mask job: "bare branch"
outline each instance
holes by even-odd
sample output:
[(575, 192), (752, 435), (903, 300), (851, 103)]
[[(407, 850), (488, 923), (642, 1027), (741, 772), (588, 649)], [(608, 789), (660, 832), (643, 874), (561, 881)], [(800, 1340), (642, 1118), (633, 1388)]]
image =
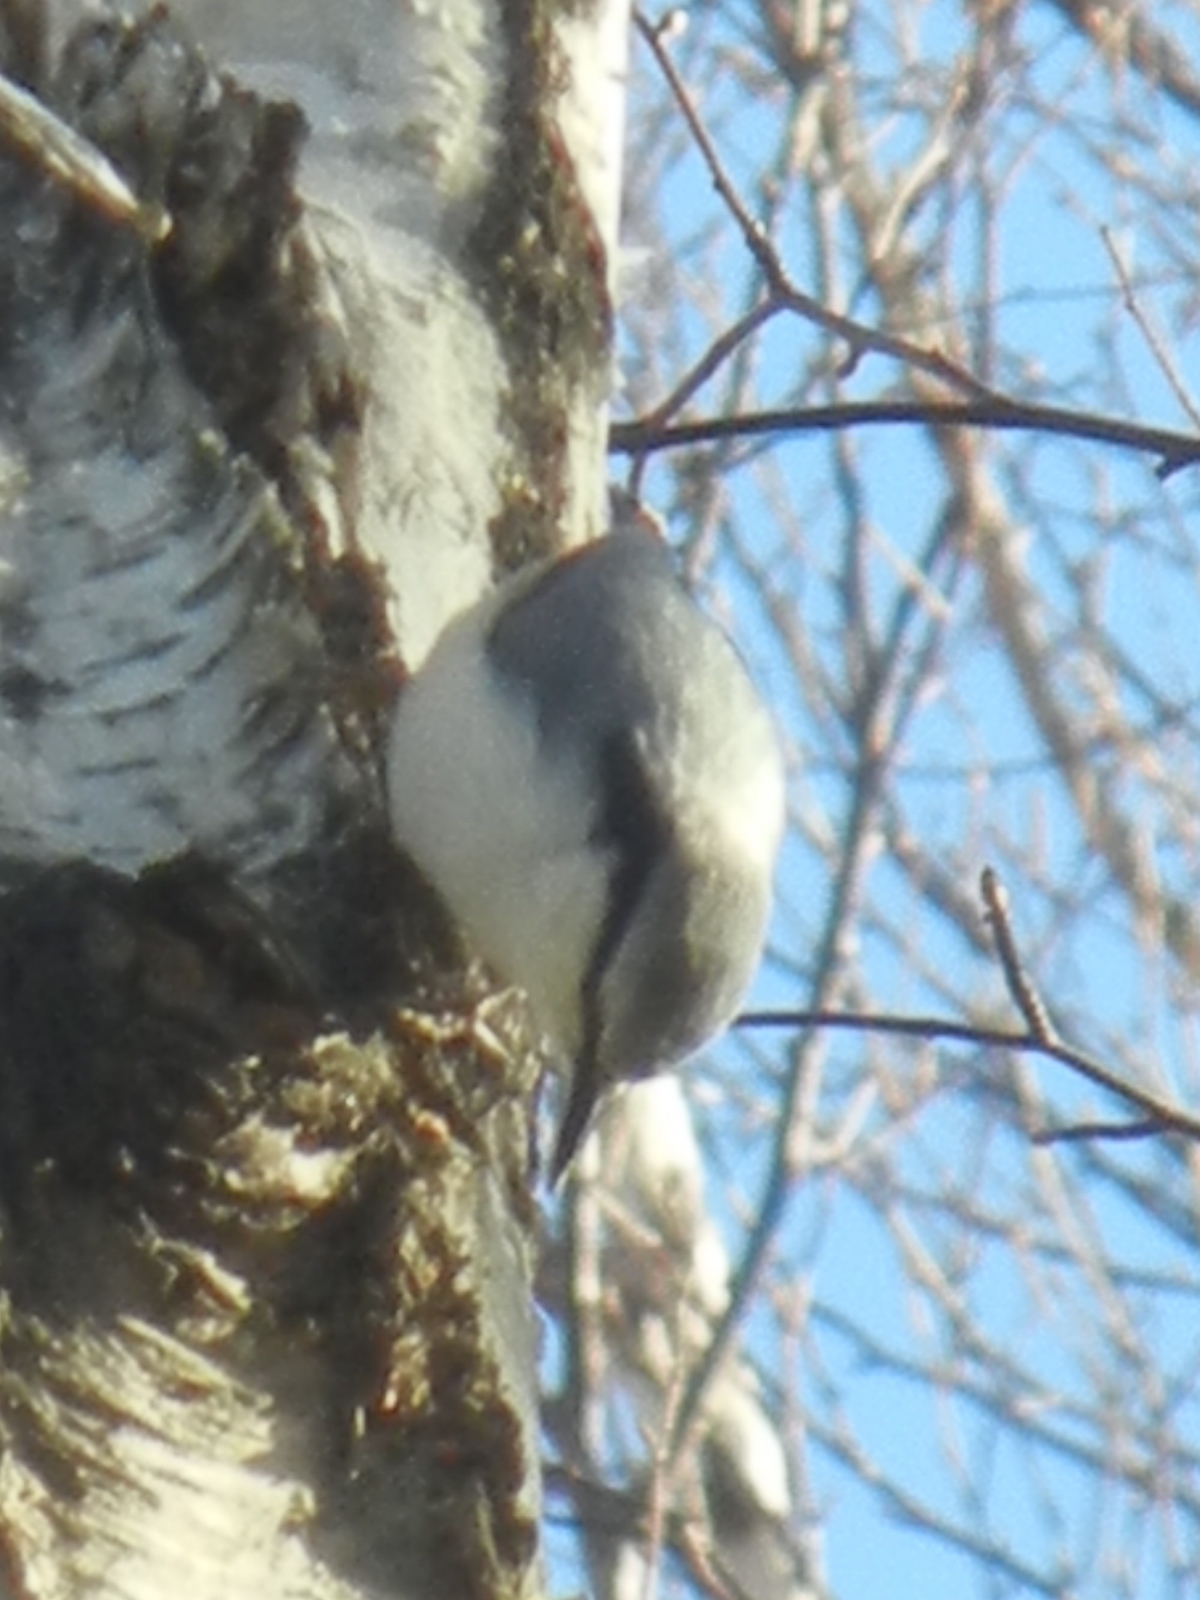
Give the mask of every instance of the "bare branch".
[(650, 24), (641, 12), (635, 12), (635, 22), (671, 89), (712, 178), (713, 185), (736, 222), (746, 246), (763, 275), (771, 305), (792, 312), (846, 341), (850, 350), (843, 370), (851, 372), (865, 352), (886, 355), (944, 382), (951, 388), (978, 398), (991, 398), (995, 392), (939, 350), (927, 350), (908, 340), (865, 325), (833, 310), (802, 290), (790, 277), (761, 223), (751, 215), (729, 177), (688, 91), (675, 67), (667, 47), (671, 29)]
[(1010, 996), (1024, 1018), (1031, 1037), (1043, 1043), (1056, 1043), (1054, 1029), (1045, 1005), (1021, 959), (1009, 919), (1009, 901), (1007, 892), (993, 868), (986, 866), (981, 875), (981, 893), (986, 907), (985, 918), (991, 932)]
[(980, 1047), (991, 1047), (1056, 1061), (1146, 1115), (1158, 1133), (1173, 1133), (1200, 1141), (1200, 1117), (1128, 1081), (1088, 1055), (1050, 1038), (1041, 1038), (1032, 1033), (977, 1025), (931, 1016), (896, 1016), (871, 1013), (793, 1010), (744, 1012), (737, 1020), (737, 1026), (799, 1029), (846, 1030), (914, 1038), (930, 1041), (944, 1040)]
[(896, 400), (845, 402), (823, 406), (765, 411), (656, 426), (640, 419), (612, 425), (609, 448), (619, 454), (641, 454), (734, 439), (844, 431), (867, 426), (914, 426), (1036, 432), (1109, 445), (1159, 457), (1155, 472), (1163, 480), (1200, 461), (1200, 437), (1067, 408), (994, 396), (978, 401)]

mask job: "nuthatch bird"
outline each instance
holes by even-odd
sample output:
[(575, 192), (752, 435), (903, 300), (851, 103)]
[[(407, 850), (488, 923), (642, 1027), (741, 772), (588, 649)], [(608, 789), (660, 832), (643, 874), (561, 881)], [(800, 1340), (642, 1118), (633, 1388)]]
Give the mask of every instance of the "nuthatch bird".
[(678, 1064), (732, 1018), (761, 954), (783, 821), (783, 769), (773, 724), (732, 644), (687, 595), (674, 576), (669, 550), (641, 514), (624, 514), (611, 535), (519, 573), (450, 623), (397, 701), (388, 752), (389, 807), (395, 838), (440, 895), (469, 944), (504, 979), (524, 989), (551, 1046), (574, 1068), (550, 1173), (556, 1182), (576, 1152), (598, 1098), (609, 1085)]

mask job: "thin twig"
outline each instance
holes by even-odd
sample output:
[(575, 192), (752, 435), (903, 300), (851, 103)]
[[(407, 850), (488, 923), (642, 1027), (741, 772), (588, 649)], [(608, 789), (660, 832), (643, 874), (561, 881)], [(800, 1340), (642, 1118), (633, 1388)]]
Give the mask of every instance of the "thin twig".
[(1031, 1136), (1034, 1143), (1041, 1145), (1102, 1139), (1109, 1141), (1132, 1141), (1144, 1138), (1161, 1136), (1164, 1130), (1160, 1121), (1155, 1118), (1130, 1123), (1092, 1122), (1083, 1122), (1063, 1127), (1036, 1130)]
[(1043, 1043), (1056, 1042), (1055, 1031), (1047, 1010), (1020, 956), (1009, 920), (1009, 900), (1007, 892), (994, 869), (988, 865), (981, 874), (980, 888), (985, 907), (985, 920), (990, 930), (1009, 994), (1025, 1021), (1030, 1035)]
[(769, 298), (760, 301), (747, 313), (717, 338), (705, 353), (679, 381), (670, 394), (643, 419), (651, 427), (665, 425), (709, 379), (729, 356), (762, 325), (785, 309), (781, 304)]
[(867, 425), (914, 425), (940, 427), (972, 427), (1002, 431), (1019, 430), (1066, 436), (1159, 456), (1155, 474), (1162, 480), (1200, 461), (1200, 436), (1035, 402), (1021, 402), (998, 396), (984, 400), (951, 401), (885, 400), (840, 403), (823, 406), (787, 408), (652, 427), (640, 419), (612, 425), (609, 438), (610, 450), (620, 454), (640, 454), (740, 438), (836, 431)]
[(160, 207), (140, 200), (104, 154), (95, 146), (20, 85), (0, 73), (0, 142), (7, 143), (38, 169), (69, 190), (78, 199), (107, 220), (130, 227), (149, 245), (161, 244), (172, 228), (169, 214)]
[(979, 1026), (931, 1016), (900, 1016), (854, 1012), (801, 1011), (764, 1011), (741, 1014), (737, 1026), (838, 1029), (918, 1038), (928, 1041), (947, 1040), (979, 1047), (991, 1047), (1036, 1055), (1056, 1061), (1123, 1101), (1156, 1123), (1159, 1132), (1172, 1132), (1200, 1141), (1200, 1118), (1144, 1089), (1130, 1083), (1089, 1056), (1054, 1039), (1040, 1039), (1027, 1032)]
[(1183, 381), (1162, 337), (1143, 308), (1135, 292), (1127, 267), (1118, 250), (1110, 228), (1102, 225), (1100, 233), (1121, 287), (1123, 303), (1139, 329), (1164, 378), (1193, 425), (1200, 430), (1200, 411)]
[(647, 43), (683, 115), (718, 194), (734, 220), (767, 285), (769, 301), (796, 314), (844, 340), (851, 347), (847, 368), (851, 370), (864, 352), (882, 354), (934, 376), (955, 389), (976, 399), (999, 398), (994, 391), (941, 351), (926, 349), (908, 340), (866, 326), (827, 307), (803, 290), (792, 280), (761, 223), (751, 215), (725, 169), (688, 90), (678, 74), (668, 48), (671, 12), (656, 26), (640, 12), (634, 12), (635, 25)]

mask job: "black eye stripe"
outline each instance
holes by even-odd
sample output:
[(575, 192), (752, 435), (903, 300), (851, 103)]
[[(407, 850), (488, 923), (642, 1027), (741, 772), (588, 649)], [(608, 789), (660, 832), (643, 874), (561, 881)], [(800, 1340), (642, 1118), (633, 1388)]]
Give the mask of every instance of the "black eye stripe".
[(670, 841), (670, 829), (635, 742), (628, 732), (613, 734), (604, 748), (600, 768), (603, 807), (592, 839), (613, 858), (608, 894), (608, 905), (588, 965), (583, 987), (585, 1039), (598, 1048), (602, 1023), (598, 1001), (604, 976), (637, 911), (638, 903)]
[(604, 1023), (601, 998), (604, 977), (637, 912), (640, 898), (670, 840), (670, 828), (645, 771), (636, 742), (628, 732), (614, 733), (606, 743), (599, 768), (604, 804), (590, 838), (614, 862), (608, 889), (608, 905), (589, 960), (581, 991), (582, 1040), (551, 1166), (552, 1182), (565, 1170), (587, 1128), (598, 1094), (603, 1087), (599, 1058)]

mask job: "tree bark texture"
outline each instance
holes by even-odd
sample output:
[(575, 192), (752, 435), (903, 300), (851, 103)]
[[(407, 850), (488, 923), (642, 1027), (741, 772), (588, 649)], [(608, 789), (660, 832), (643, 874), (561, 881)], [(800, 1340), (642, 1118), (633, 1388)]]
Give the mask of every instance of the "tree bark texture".
[[(600, 531), (619, 110), (611, 83), (624, 25), (614, 10), (566, 18), (532, 0), (428, 8), (181, 5), (131, 15), (3, 0), (0, 61), (11, 91), (0, 148), (0, 1590), (15, 1597), (484, 1596), (540, 1593), (530, 1108), (540, 1064), (521, 1001), (492, 992), (387, 836), (378, 752), (389, 704), (448, 616), (527, 557)], [(125, 184), (138, 207), (105, 198)]]

